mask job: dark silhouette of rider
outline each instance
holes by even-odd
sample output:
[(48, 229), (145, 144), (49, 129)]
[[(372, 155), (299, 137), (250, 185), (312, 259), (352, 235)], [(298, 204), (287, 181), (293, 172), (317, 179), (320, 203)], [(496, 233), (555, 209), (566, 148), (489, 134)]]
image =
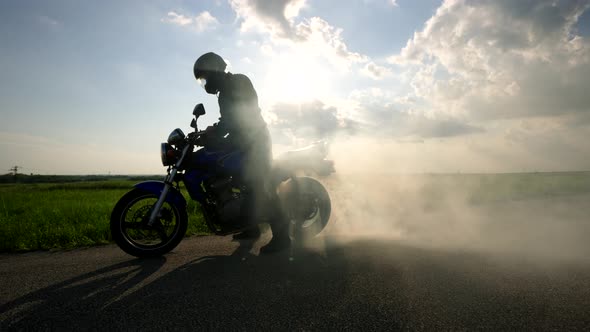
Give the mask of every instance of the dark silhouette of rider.
[(224, 137), (224, 148), (234, 151), (240, 151), (243, 155), (241, 179), (250, 191), (243, 209), (252, 226), (245, 231), (233, 237), (237, 239), (257, 238), (261, 235), (257, 224), (262, 210), (265, 209), (272, 217), (270, 221), (273, 237), (271, 241), (261, 249), (261, 253), (268, 253), (282, 250), (290, 246), (290, 240), (286, 220), (281, 213), (275, 191), (270, 187), (269, 176), (272, 164), (272, 147), (270, 135), (266, 123), (261, 115), (257, 94), (249, 78), (241, 74), (234, 74), (225, 71), (227, 66), (224, 60), (217, 54), (210, 52), (199, 57), (194, 64), (194, 72), (195, 78), (202, 82), (207, 93), (217, 95), (221, 116), (218, 123), (213, 126), (208, 127), (206, 135), (214, 135), (218, 137)]

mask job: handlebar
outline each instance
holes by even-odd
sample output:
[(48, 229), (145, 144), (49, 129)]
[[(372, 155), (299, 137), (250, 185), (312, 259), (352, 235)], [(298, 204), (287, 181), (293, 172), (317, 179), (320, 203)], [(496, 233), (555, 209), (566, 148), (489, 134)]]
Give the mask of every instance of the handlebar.
[(187, 137), (190, 143), (199, 146), (203, 146), (205, 142), (206, 138), (206, 130), (201, 130), (203, 131), (196, 131), (187, 135), (189, 137)]

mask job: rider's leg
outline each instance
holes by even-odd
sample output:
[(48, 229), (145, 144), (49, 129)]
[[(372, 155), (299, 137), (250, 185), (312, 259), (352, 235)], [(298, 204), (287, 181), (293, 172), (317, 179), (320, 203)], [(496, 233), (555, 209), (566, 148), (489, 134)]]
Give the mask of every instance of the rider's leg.
[(289, 236), (289, 229), (287, 221), (287, 218), (283, 215), (282, 210), (279, 206), (278, 201), (274, 201), (276, 202), (270, 206), (272, 210), (270, 224), (273, 236), (270, 242), (266, 245), (261, 248), (260, 252), (263, 254), (271, 253), (280, 251), (290, 247), (291, 245), (291, 240)]
[(266, 131), (259, 138), (247, 151), (244, 160), (244, 174), (251, 190), (252, 198), (250, 207), (254, 220), (260, 220), (262, 215), (268, 216), (273, 236), (272, 240), (265, 246), (261, 248), (261, 253), (268, 253), (278, 251), (286, 248), (290, 246), (289, 230), (286, 223), (287, 219), (283, 217), (276, 191), (272, 186), (270, 179), (272, 164), (272, 149), (269, 135)]
[[(256, 194), (250, 190), (250, 192), (246, 193), (246, 197), (245, 197), (241, 207), (242, 215), (245, 220), (246, 224), (251, 225), (240, 233), (234, 235), (233, 239), (237, 240), (250, 239), (255, 239), (259, 238), (261, 234), (260, 229), (258, 225), (258, 218), (256, 206)], [(247, 188), (252, 188), (252, 184), (246, 183)]]

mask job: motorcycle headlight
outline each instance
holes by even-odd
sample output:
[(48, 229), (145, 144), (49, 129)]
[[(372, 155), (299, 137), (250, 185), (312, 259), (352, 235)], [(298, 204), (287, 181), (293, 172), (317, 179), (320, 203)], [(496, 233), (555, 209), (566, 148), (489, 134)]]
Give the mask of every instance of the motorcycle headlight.
[(185, 137), (185, 135), (182, 131), (182, 130), (178, 128), (173, 131), (170, 134), (168, 138), (167, 142), (172, 145), (177, 145), (183, 142)]
[(175, 164), (178, 159), (177, 155), (177, 151), (168, 143), (161, 143), (161, 159), (163, 166), (169, 166)]

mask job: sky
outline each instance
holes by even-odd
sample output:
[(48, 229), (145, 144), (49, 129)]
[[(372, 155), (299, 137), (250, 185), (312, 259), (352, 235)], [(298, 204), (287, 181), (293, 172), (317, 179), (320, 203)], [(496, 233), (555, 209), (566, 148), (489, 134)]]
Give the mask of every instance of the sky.
[(247, 74), (256, 88), (263, 114), (270, 128), (276, 153), (321, 139), (331, 142), (331, 157), (350, 172), (509, 172), (590, 170), (590, 0), (450, 0), (440, 1), (370, 0), (344, 1), (320, 0), (109, 1), (61, 0), (45, 1), (0, 1), (0, 174), (18, 164), (24, 174), (162, 174), (158, 147), (177, 126), (188, 133), (193, 106), (202, 101), (208, 113), (198, 121), (202, 128), (215, 122), (219, 116), (216, 96), (206, 94), (193, 77), (192, 66), (199, 55), (213, 50), (229, 62), (229, 72)]

